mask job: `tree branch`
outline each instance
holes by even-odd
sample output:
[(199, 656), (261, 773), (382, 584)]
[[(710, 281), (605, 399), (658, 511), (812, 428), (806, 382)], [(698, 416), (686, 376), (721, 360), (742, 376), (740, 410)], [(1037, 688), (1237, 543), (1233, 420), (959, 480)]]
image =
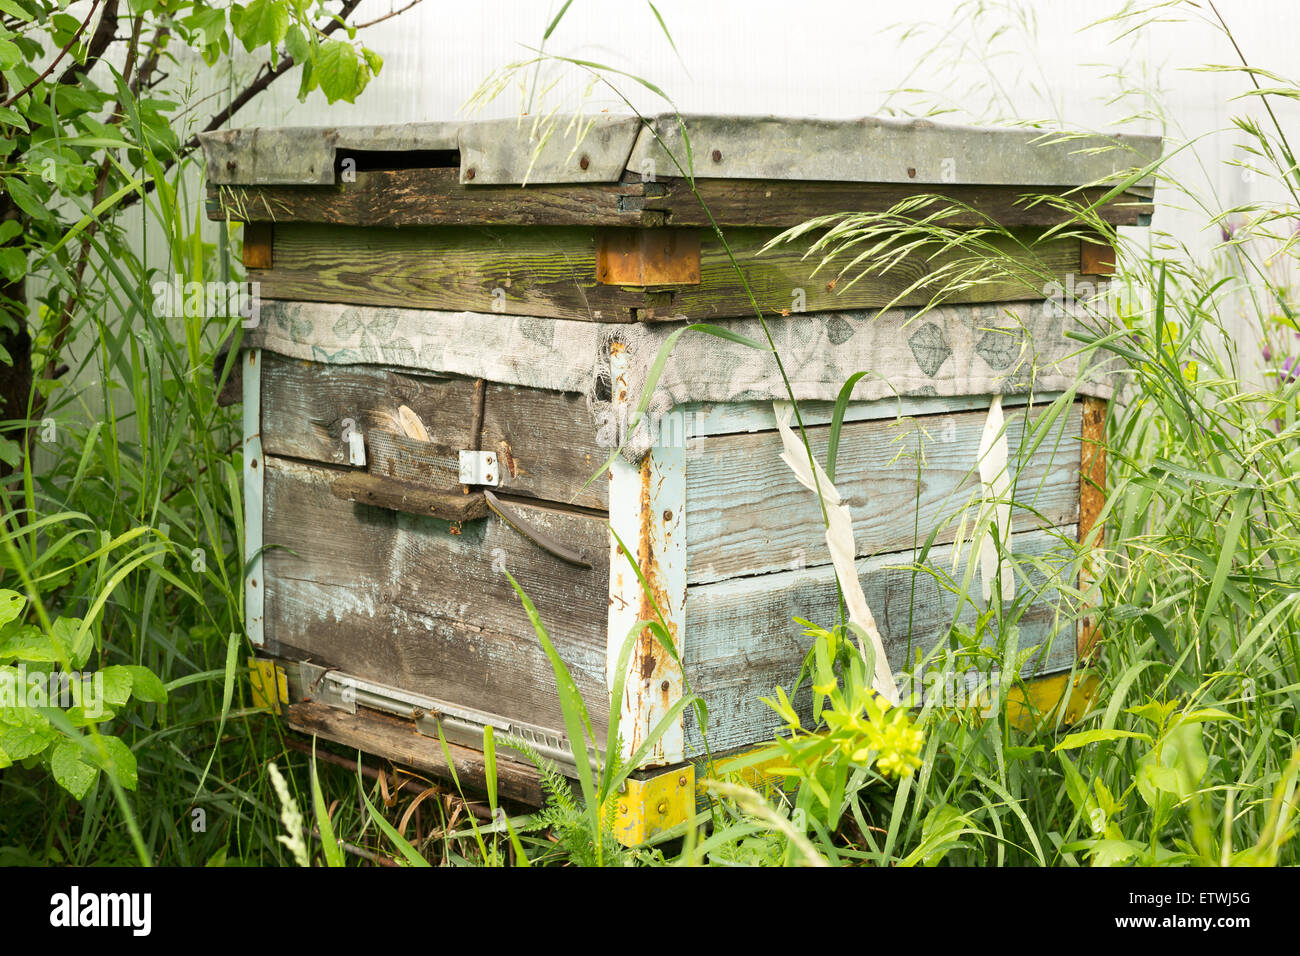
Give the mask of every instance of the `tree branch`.
[(382, 16), (364, 23), (356, 24), (354, 28), (358, 30), (367, 28), (384, 21), (397, 16), (403, 13), (422, 2), (422, 0), (411, 0), (406, 6), (392, 11)]
[(12, 105), (27, 94), (48, 77), (76, 43), (90, 23), (99, 5), (100, 0), (94, 0), (91, 8), (85, 19), (69, 41), (59, 52), (45, 70), (22, 89), (0, 104), (0, 108), (6, 108)]
[[(99, 221), (93, 219), (82, 233), (73, 287), (69, 292), (59, 316), (58, 324), (46, 354), (46, 362), (40, 377), (52, 378), (63, 345), (69, 334), (77, 303), (82, 293), (80, 289), (90, 255), (92, 237), (98, 229)], [(144, 17), (135, 18), (130, 44), (122, 71), (123, 82), (128, 84), (139, 75), (135, 71), (135, 63), (139, 48), (139, 43)], [(106, 156), (100, 166), (90, 205), (93, 210), (103, 198), (111, 168), (110, 159)], [(119, 100), (110, 116), (119, 124), (125, 117), (125, 104)], [(39, 395), (32, 414), (33, 424), (45, 405), (45, 395)], [(24, 440), (24, 453), (29, 445), (29, 440)], [(32, 427), (29, 423), (28, 436)]]
[[(293, 68), (295, 62), (292, 57), (284, 56), (276, 67), (271, 67), (269, 61), (260, 68), (253, 81), (224, 108), (212, 117), (201, 132), (210, 132), (218, 129), (271, 84)], [(328, 36), (345, 25), (346, 18), (354, 12), (362, 0), (346, 0), (337, 15), (321, 31), (322, 35)], [(196, 133), (182, 146), (174, 160), (166, 165), (166, 169), (195, 149), (200, 142)]]
[(86, 73), (103, 55), (114, 40), (118, 24), (118, 14), (119, 0), (108, 0), (104, 7), (97, 27), (88, 44), (85, 62), (71, 64), (60, 76), (57, 82), (60, 85), (68, 85), (74, 82), (77, 75)]

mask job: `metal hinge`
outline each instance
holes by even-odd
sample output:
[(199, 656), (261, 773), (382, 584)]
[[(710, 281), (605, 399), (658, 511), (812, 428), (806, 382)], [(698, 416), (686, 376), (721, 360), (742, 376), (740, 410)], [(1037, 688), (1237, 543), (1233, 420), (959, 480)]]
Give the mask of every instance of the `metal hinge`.
[(462, 485), (483, 485), (496, 487), (500, 485), (500, 476), (499, 458), (495, 452), (489, 451), (459, 450), (459, 480)]

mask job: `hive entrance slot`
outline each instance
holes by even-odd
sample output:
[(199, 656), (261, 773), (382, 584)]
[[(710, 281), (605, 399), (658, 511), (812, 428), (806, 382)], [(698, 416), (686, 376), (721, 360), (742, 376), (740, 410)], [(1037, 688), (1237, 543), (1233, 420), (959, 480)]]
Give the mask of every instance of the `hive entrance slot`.
[[(460, 169), (461, 161), (460, 151), (455, 149), (395, 150), (348, 150), (340, 149), (335, 151), (335, 172), (337, 181), (340, 173), (347, 169), (356, 172), (385, 171), (442, 168)], [(349, 160), (351, 165), (344, 166)]]

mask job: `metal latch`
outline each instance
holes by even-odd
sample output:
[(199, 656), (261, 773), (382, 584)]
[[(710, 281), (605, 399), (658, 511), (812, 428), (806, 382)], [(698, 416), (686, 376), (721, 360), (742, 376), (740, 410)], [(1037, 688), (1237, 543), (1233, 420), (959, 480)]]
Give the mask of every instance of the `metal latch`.
[[(417, 731), (426, 736), (445, 739), (450, 743), (481, 750), (483, 746), (484, 728), (491, 725), (495, 730), (497, 747), (515, 752), (522, 759), (532, 759), (531, 751), (563, 767), (576, 767), (573, 750), (565, 734), (539, 726), (507, 719), (472, 708), (431, 698), (304, 662), (297, 665), (302, 699), (316, 701), (352, 714), (362, 707), (412, 720)], [(603, 755), (598, 749), (594, 755), (596, 761), (603, 760)], [(525, 748), (521, 750), (515, 746), (516, 741)]]
[(459, 450), (459, 480), (462, 485), (483, 485), (496, 487), (500, 485), (500, 472), (498, 456), (495, 452), (489, 451)]

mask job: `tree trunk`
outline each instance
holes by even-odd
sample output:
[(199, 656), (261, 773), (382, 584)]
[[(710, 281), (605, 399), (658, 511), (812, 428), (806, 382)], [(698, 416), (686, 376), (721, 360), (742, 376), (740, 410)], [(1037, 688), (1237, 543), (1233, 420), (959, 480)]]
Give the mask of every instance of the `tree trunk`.
[[(14, 282), (0, 282), (0, 343), (12, 359), (12, 366), (0, 360), (0, 435), (24, 445), (33, 376), (32, 361), (32, 341), (28, 325), (26, 294), (26, 276)], [(0, 221), (18, 218), (20, 213), (7, 195), (0, 195)], [(7, 462), (0, 461), (0, 479), (17, 470)], [(14, 243), (21, 241), (19, 236)]]

